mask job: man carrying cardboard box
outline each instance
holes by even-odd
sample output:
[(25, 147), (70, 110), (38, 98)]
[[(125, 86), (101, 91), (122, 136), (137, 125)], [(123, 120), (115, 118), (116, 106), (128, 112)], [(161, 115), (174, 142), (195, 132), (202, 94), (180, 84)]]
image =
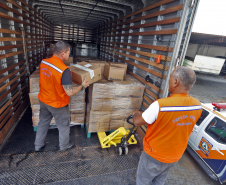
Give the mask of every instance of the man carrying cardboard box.
[(52, 57), (48, 59), (43, 59), (40, 65), (40, 81), (39, 85), (40, 87), (40, 91), (38, 97), (40, 101), (40, 119), (37, 130), (35, 142), (35, 151), (38, 152), (45, 148), (45, 140), (48, 130), (50, 122), (54, 116), (59, 132), (59, 143), (60, 151), (62, 152), (73, 147), (73, 145), (69, 143), (70, 119), (70, 113), (68, 105), (70, 100), (70, 96), (72, 96), (79, 92), (82, 88), (86, 88), (90, 84), (84, 79), (81, 85), (77, 87), (72, 86), (71, 74), (69, 69), (63, 62), (68, 59), (70, 51), (70, 45), (63, 41), (58, 41), (55, 46), (54, 53)]

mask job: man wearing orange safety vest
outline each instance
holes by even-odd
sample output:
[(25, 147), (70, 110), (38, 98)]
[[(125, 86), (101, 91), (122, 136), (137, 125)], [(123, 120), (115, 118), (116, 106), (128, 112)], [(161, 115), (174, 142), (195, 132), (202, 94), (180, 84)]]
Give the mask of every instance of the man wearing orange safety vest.
[(63, 62), (67, 60), (69, 56), (70, 52), (70, 45), (63, 41), (58, 41), (55, 45), (53, 57), (47, 59), (43, 59), (40, 65), (40, 81), (39, 85), (40, 87), (40, 91), (38, 97), (40, 101), (40, 119), (37, 130), (35, 142), (35, 151), (38, 152), (45, 148), (45, 139), (48, 131), (49, 125), (53, 117), (54, 117), (57, 127), (59, 131), (59, 143), (60, 151), (62, 152), (73, 147), (74, 145), (69, 143), (70, 121), (70, 113), (68, 105), (70, 100), (70, 96), (74, 95), (79, 92), (82, 88), (86, 88), (89, 84), (85, 79), (80, 86), (76, 87), (72, 86), (71, 74), (69, 69)]
[(189, 92), (196, 80), (196, 75), (192, 69), (184, 67), (176, 67), (170, 76), (169, 83), (169, 91), (172, 95), (170, 97), (159, 99), (153, 103), (142, 113), (138, 111), (134, 111), (133, 115), (134, 115), (133, 121), (136, 126), (140, 126), (144, 124), (148, 124), (146, 134), (143, 140), (143, 148), (144, 150), (141, 155), (137, 170), (136, 185), (148, 185), (146, 184), (160, 185), (165, 183), (169, 169), (175, 165), (177, 161), (181, 158), (187, 146), (188, 140), (194, 126), (201, 115), (202, 110), (200, 101), (188, 95)]

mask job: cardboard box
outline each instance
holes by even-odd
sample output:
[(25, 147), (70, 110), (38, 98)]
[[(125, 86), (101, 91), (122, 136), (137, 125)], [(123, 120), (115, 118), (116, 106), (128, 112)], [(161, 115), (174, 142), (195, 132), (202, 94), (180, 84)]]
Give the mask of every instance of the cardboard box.
[(79, 125), (84, 124), (85, 118), (85, 112), (70, 111), (70, 117), (71, 121), (70, 119), (70, 124), (75, 125)]
[(39, 92), (40, 90), (39, 86), (40, 74), (40, 68), (38, 68), (30, 75), (29, 79), (30, 87), (30, 92)]
[(85, 62), (80, 62), (82, 63), (79, 63), (69, 67), (72, 73), (72, 81), (77, 84), (80, 85), (81, 85), (83, 80), (86, 78), (87, 82), (88, 80), (90, 84), (96, 82), (101, 79), (101, 67), (97, 66), (98, 65), (93, 65), (89, 63)]
[(119, 128), (124, 126), (124, 124), (125, 120), (111, 120), (110, 119), (109, 130), (113, 130), (111, 129), (115, 130)]
[(101, 60), (89, 60), (86, 62), (93, 64), (97, 65), (97, 66), (101, 67), (101, 75), (103, 76), (104, 75), (104, 71), (105, 65), (109, 65), (109, 63), (105, 61)]
[(38, 104), (39, 104), (39, 101), (38, 96), (39, 92), (35, 92), (33, 93), (29, 93), (30, 101), (31, 105)]
[(33, 115), (39, 115), (40, 111), (40, 104), (33, 104), (32, 106), (31, 104), (32, 114)]
[(130, 128), (133, 126), (126, 122), (126, 118), (131, 115), (132, 115), (133, 111), (134, 110), (123, 110), (123, 112), (120, 108), (119, 110), (109, 111), (95, 111), (91, 110), (90, 113), (89, 111), (86, 117), (87, 128), (89, 133), (94, 132), (108, 131), (112, 129), (117, 129), (122, 126), (123, 126), (126, 128)]
[(111, 110), (124, 109), (128, 109), (139, 110), (141, 106), (143, 99), (144, 98), (123, 98), (107, 99), (108, 98), (98, 99), (94, 98), (90, 103), (91, 105), (90, 109), (93, 110)]
[[(86, 105), (85, 100), (85, 94), (86, 94), (84, 89), (80, 91), (75, 95), (70, 97), (69, 108), (72, 111), (76, 111), (81, 112), (81, 111), (85, 112)], [(72, 84), (75, 86), (78, 86), (74, 84)]]
[(125, 81), (119, 81), (121, 82), (116, 81), (112, 82), (106, 79), (102, 79), (99, 81), (89, 86), (88, 96), (87, 113), (86, 121), (87, 125), (88, 132), (93, 132), (108, 131), (112, 129), (117, 129), (122, 126), (126, 128), (130, 128), (133, 126), (126, 122), (126, 118), (133, 114), (133, 110), (139, 110), (143, 100), (143, 94), (145, 87), (142, 83), (130, 75), (126, 75)]
[(94, 99), (99, 99), (106, 98), (110, 99), (121, 98), (143, 98), (143, 94), (145, 87), (142, 83), (133, 77), (131, 75), (127, 74), (125, 80), (120, 82), (112, 82), (105, 79), (101, 79), (101, 80), (89, 86), (89, 93), (88, 95), (91, 100), (90, 101)]
[(72, 64), (73, 66), (73, 57), (69, 57), (65, 62), (64, 60), (64, 64), (67, 66), (70, 66)]
[(127, 70), (127, 64), (115, 62), (109, 62), (110, 66), (119, 67), (120, 68), (124, 68), (124, 78), (126, 76)]
[(123, 81), (126, 75), (127, 67), (127, 65), (125, 64), (120, 63), (116, 63), (110, 62), (109, 65), (105, 65), (104, 71), (104, 75), (108, 80), (113, 81)]

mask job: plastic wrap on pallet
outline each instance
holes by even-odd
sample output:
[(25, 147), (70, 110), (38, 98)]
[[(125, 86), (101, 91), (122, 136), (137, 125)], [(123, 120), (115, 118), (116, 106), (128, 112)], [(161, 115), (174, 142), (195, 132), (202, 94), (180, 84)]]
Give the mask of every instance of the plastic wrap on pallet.
[(40, 90), (39, 86), (40, 72), (40, 68), (38, 68), (30, 75), (29, 79), (30, 89), (31, 94), (33, 92), (39, 92)]
[(38, 96), (39, 92), (32, 92), (34, 93), (29, 93), (30, 101), (31, 105), (35, 104), (39, 104), (39, 101)]
[(84, 112), (70, 111), (70, 124), (75, 125), (79, 125), (84, 124), (85, 116), (85, 110)]
[(33, 115), (39, 115), (40, 111), (40, 104), (33, 104), (32, 106), (31, 104), (32, 114)]
[(133, 110), (123, 109), (125, 110), (119, 109), (118, 110), (108, 111), (99, 111), (101, 110), (96, 111), (90, 110), (87, 115), (86, 118), (88, 132), (93, 132), (108, 131), (112, 129), (116, 129), (122, 126), (123, 126), (126, 128), (131, 128), (132, 126), (126, 122), (126, 118), (133, 113)]
[(103, 79), (91, 85), (89, 88), (88, 100), (86, 121), (88, 130), (88, 132), (94, 132), (107, 131), (118, 128), (122, 126), (126, 128), (130, 128), (133, 126), (126, 122), (126, 118), (132, 114), (134, 110), (139, 110), (143, 100), (144, 85), (137, 80), (133, 77), (127, 74), (125, 81), (119, 82), (111, 82), (105, 79)]
[(111, 110), (124, 109), (128, 109), (139, 110), (142, 103), (143, 98), (124, 98), (106, 99), (97, 99), (95, 98), (90, 102), (91, 106), (91, 110)]
[(143, 96), (144, 88), (145, 88), (143, 84), (130, 75), (126, 75), (126, 77), (124, 81), (116, 82), (112, 82), (105, 79), (102, 79), (96, 83), (92, 84), (91, 87), (91, 95), (92, 99), (95, 98), (99, 99), (104, 98), (142, 98)]
[[(85, 112), (86, 105), (85, 100), (85, 91), (84, 89), (80, 91), (75, 95), (74, 96), (70, 96), (69, 109), (72, 111), (77, 111), (80, 112), (78, 111), (82, 112), (81, 111)], [(73, 83), (73, 86), (77, 86), (77, 85)]]

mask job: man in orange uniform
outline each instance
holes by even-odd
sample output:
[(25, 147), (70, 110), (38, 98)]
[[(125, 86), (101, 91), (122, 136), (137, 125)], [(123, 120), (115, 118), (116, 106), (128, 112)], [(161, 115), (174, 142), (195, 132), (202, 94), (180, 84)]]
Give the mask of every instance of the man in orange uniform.
[(189, 137), (195, 124), (201, 115), (202, 110), (200, 101), (188, 95), (188, 93), (196, 80), (196, 75), (192, 69), (184, 67), (177, 67), (171, 74), (169, 81), (169, 91), (172, 95), (170, 97), (159, 99), (153, 103), (142, 113), (138, 111), (134, 111), (133, 115), (134, 115), (133, 121), (136, 126), (140, 126), (144, 124), (148, 124), (146, 134), (143, 140), (143, 147), (144, 151), (142, 152), (138, 166), (136, 181), (137, 185), (151, 184), (156, 185), (162, 185), (165, 183), (169, 169), (181, 158), (187, 146)]
[(63, 62), (68, 59), (70, 52), (70, 45), (63, 41), (58, 41), (55, 45), (54, 52), (53, 56), (48, 59), (43, 59), (40, 65), (40, 81), (39, 85), (40, 87), (40, 91), (38, 97), (40, 101), (40, 119), (37, 130), (35, 142), (35, 151), (38, 152), (42, 150), (45, 146), (45, 139), (48, 131), (49, 125), (54, 116), (59, 132), (59, 143), (60, 151), (65, 151), (73, 147), (73, 144), (69, 144), (70, 120), (70, 113), (68, 105), (70, 100), (70, 96), (74, 95), (79, 92), (82, 88), (86, 88), (89, 84), (85, 79), (80, 86), (76, 87), (72, 86), (71, 74), (69, 69)]

